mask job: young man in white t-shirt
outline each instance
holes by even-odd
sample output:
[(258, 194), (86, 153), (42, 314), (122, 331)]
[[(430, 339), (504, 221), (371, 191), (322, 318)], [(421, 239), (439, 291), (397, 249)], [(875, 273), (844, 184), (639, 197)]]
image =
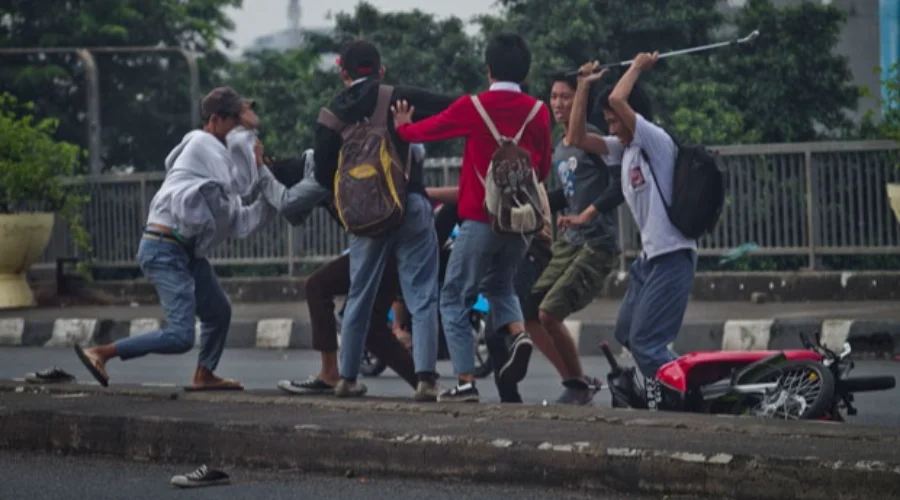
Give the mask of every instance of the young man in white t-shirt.
[(669, 134), (636, 109), (632, 91), (641, 73), (652, 68), (659, 57), (656, 53), (640, 53), (612, 90), (600, 101), (611, 134), (617, 136), (626, 147), (623, 155), (621, 180), (624, 197), (640, 230), (642, 251), (631, 267), (628, 287), (618, 315), (615, 331), (616, 338), (632, 352), (638, 367), (647, 381), (648, 405), (653, 409), (658, 396), (658, 385), (655, 378), (657, 369), (676, 357), (667, 346), (675, 340), (683, 322), (695, 273), (697, 250), (697, 241), (687, 238), (671, 223), (663, 200), (671, 201), (674, 170), (678, 152), (677, 146)]

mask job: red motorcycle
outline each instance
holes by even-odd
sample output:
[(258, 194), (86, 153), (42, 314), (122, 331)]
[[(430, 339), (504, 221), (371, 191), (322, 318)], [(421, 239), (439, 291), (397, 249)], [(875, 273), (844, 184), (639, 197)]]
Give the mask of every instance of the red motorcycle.
[(652, 407), (662, 410), (717, 414), (751, 415), (770, 418), (844, 421), (843, 414), (854, 415), (858, 412), (853, 405), (853, 393), (894, 389), (896, 382), (894, 376), (875, 376), (849, 377), (854, 364), (850, 358), (851, 348), (849, 343), (845, 343), (840, 355), (822, 345), (818, 333), (813, 340), (801, 333), (801, 339), (805, 349), (776, 351), (715, 351), (690, 353), (665, 364), (657, 371), (655, 388), (649, 396), (634, 367), (622, 368), (606, 343), (601, 347), (611, 367), (608, 379), (613, 407), (646, 409)]

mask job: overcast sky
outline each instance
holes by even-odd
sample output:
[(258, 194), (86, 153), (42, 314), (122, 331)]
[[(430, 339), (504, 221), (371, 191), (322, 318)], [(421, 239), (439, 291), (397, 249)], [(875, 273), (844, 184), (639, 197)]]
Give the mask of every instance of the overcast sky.
[[(288, 27), (287, 10), (288, 0), (244, 0), (244, 6), (240, 10), (228, 9), (236, 25), (236, 30), (230, 35), (238, 49), (248, 46), (256, 37), (279, 31)], [(441, 17), (455, 15), (466, 21), (474, 15), (494, 11), (493, 0), (370, 0), (368, 1), (381, 11), (411, 10), (417, 8)], [(329, 10), (335, 13), (343, 11), (351, 12), (360, 0), (300, 0), (302, 27), (314, 27), (330, 26), (334, 23), (325, 18)]]

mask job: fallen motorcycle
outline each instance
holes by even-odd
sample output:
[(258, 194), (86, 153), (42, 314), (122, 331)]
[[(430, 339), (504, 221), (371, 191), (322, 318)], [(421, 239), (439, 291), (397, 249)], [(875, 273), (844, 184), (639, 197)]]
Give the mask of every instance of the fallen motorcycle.
[(857, 410), (853, 405), (854, 393), (894, 389), (896, 381), (894, 376), (848, 376), (855, 364), (850, 357), (852, 351), (849, 343), (845, 343), (839, 355), (823, 345), (817, 333), (814, 340), (801, 333), (801, 340), (805, 349), (774, 351), (715, 351), (690, 353), (663, 365), (657, 372), (652, 404), (648, 404), (647, 390), (634, 367), (622, 368), (614, 357), (608, 344), (601, 346), (611, 368), (608, 378), (613, 407), (646, 409), (652, 406), (660, 410), (718, 414), (747, 415), (782, 419), (844, 421), (844, 415), (857, 415)]

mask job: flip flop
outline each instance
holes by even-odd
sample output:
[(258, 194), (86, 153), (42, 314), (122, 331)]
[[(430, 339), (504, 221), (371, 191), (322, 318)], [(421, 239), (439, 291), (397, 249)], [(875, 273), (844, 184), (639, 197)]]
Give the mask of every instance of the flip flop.
[(87, 355), (87, 354), (80, 346), (76, 344), (74, 350), (76, 354), (85, 367), (102, 387), (108, 387), (109, 378), (104, 369), (99, 366), (99, 362), (98, 360)]
[(183, 387), (186, 392), (196, 392), (219, 391), (243, 391), (244, 387), (240, 383), (235, 380), (230, 379), (226, 379), (214, 384), (198, 386), (198, 385), (187, 386)]

